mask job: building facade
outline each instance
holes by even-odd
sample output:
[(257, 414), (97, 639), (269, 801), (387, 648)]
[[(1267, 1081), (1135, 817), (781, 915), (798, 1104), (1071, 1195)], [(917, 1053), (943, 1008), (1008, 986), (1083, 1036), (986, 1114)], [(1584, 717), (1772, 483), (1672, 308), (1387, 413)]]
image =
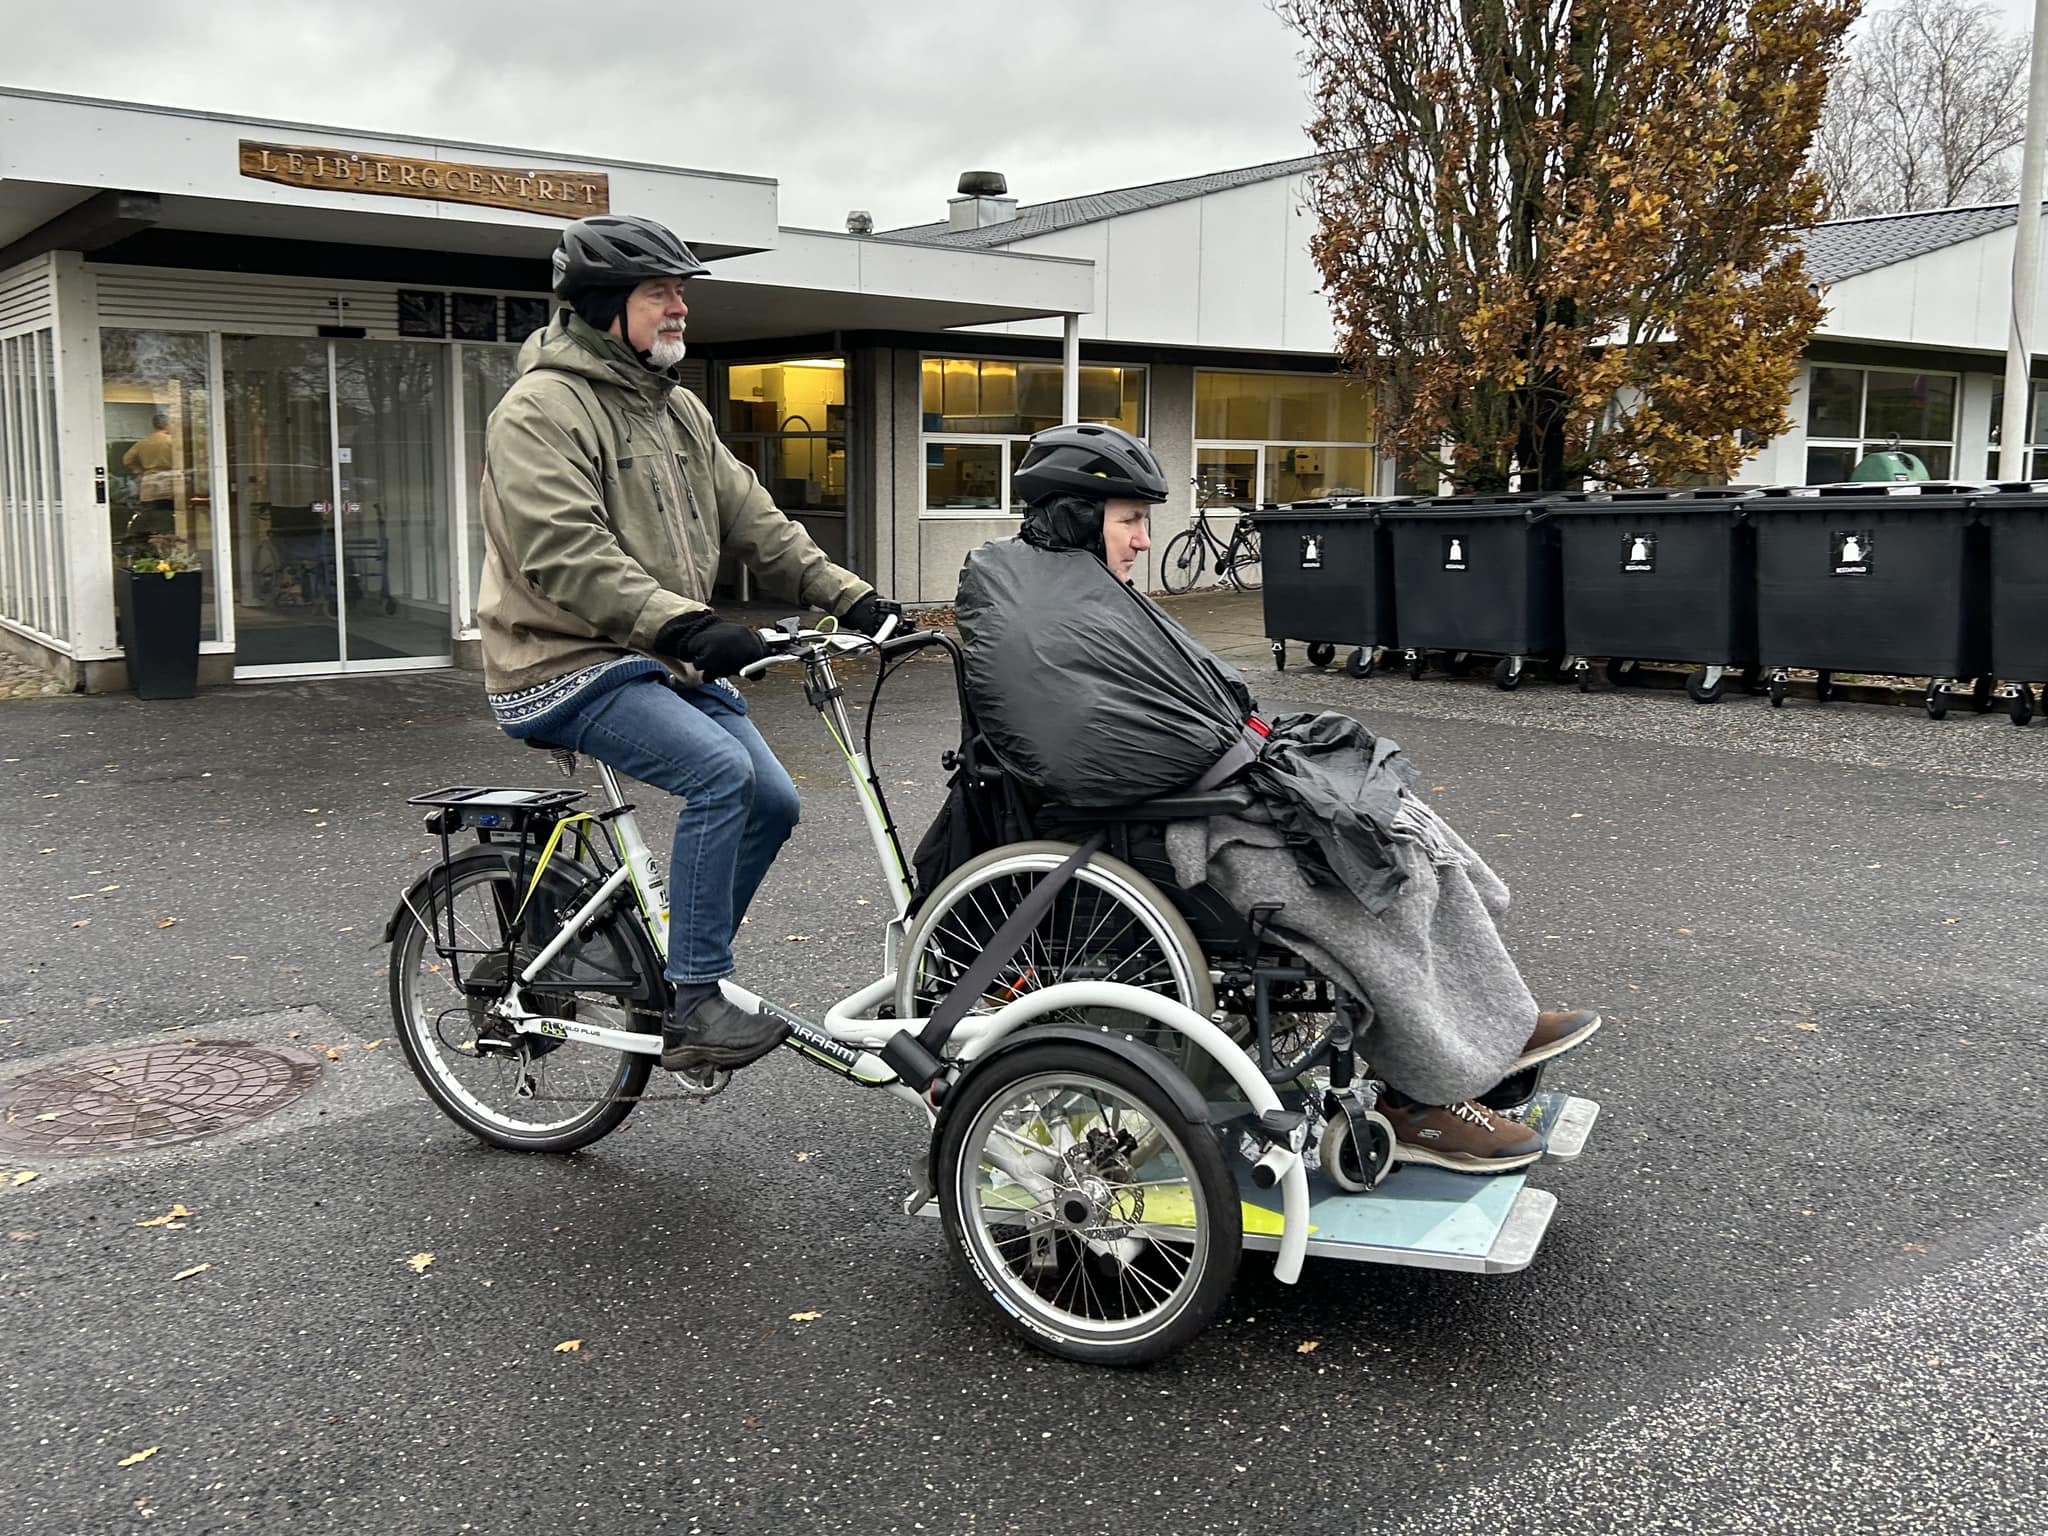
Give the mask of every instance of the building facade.
[[(987, 178), (933, 223), (875, 235), (781, 228), (772, 180), (0, 90), (0, 641), (91, 691), (124, 687), (115, 561), (163, 536), (190, 544), (204, 569), (203, 677), (210, 682), (473, 664), (482, 544), (476, 497), (485, 420), (515, 374), (518, 345), (550, 317), (546, 261), (566, 220), (603, 207), (658, 217), (692, 242), (714, 273), (693, 283), (687, 385), (703, 395), (730, 447), (833, 556), (906, 601), (949, 602), (966, 552), (1017, 525), (1010, 475), (1029, 435), (1069, 417), (1117, 423), (1147, 438), (1180, 491), (1154, 521), (1157, 547), (1203, 506), (1391, 491), (1371, 397), (1337, 373), (1331, 319), (1308, 254), (1304, 159), (1023, 207)], [(1792, 432), (1761, 448), (1743, 475), (1759, 483), (1840, 479), (1863, 453), (1896, 440), (1943, 477), (1991, 474), (2012, 232), (2010, 206), (1825, 225), (1808, 243), (1830, 316), (1800, 375)]]

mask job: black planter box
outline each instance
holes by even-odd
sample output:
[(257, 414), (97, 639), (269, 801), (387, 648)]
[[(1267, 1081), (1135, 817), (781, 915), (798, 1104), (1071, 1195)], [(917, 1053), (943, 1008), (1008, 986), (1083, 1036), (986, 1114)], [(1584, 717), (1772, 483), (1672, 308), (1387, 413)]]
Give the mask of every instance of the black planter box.
[(202, 576), (197, 570), (170, 575), (140, 574), (124, 569), (116, 571), (121, 638), (130, 680), (138, 696), (147, 700), (196, 697), (202, 608)]

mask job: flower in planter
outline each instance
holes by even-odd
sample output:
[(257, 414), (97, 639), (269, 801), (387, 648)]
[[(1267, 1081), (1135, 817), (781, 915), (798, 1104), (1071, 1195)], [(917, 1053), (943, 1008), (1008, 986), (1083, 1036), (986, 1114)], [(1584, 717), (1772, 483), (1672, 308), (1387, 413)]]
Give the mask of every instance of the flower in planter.
[(136, 575), (161, 575), (168, 579), (176, 575), (201, 569), (196, 554), (189, 542), (170, 535), (154, 535), (147, 540), (147, 549), (130, 554), (125, 560), (126, 568)]

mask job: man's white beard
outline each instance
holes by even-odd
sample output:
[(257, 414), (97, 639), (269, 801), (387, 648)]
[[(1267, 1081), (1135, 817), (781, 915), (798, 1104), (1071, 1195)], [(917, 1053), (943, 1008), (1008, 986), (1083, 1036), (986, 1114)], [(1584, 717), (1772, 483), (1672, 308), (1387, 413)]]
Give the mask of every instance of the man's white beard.
[(681, 336), (657, 336), (649, 352), (650, 363), (654, 368), (662, 370), (673, 368), (683, 360), (687, 351), (687, 340)]

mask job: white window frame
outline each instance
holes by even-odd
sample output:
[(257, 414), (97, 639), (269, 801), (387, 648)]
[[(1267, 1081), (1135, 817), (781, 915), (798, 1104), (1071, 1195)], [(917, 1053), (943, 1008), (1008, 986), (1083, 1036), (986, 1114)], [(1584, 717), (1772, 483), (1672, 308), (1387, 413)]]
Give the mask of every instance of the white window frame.
[[(1863, 365), (1857, 362), (1809, 362), (1807, 380), (1807, 427), (1813, 413), (1813, 372), (1820, 369), (1857, 371), (1864, 379), (1859, 394), (1858, 437), (1807, 435), (1799, 471), (1803, 484), (1808, 478), (1811, 449), (1849, 449), (1860, 459), (1877, 439), (1867, 431), (1869, 376), (1879, 373), (1928, 378), (1944, 377), (1954, 381), (1948, 438), (1897, 439), (1897, 448), (1911, 453), (1924, 446), (1949, 450), (1949, 479), (1958, 474), (1960, 449), (1959, 430), (1963, 393), (1962, 375), (1959, 371)], [(1887, 446), (1893, 439), (1882, 439)]]
[[(1375, 437), (1370, 441), (1310, 440), (1295, 438), (1194, 438), (1192, 448), (1189, 510), (1191, 514), (1201, 506), (1200, 461), (1204, 451), (1257, 451), (1256, 481), (1252, 501), (1263, 502), (1269, 449), (1366, 449), (1373, 467), (1372, 484), (1362, 494), (1373, 495), (1382, 494), (1392, 472), (1392, 463), (1380, 452), (1376, 435), (1382, 412), (1376, 405), (1374, 412)], [(1196, 367), (1191, 401), (1193, 420), (1199, 424), (1201, 379), (1204, 375), (1259, 376), (1278, 378), (1342, 379), (1340, 374), (1304, 370)]]
[[(1063, 360), (1040, 357), (974, 353), (954, 350), (920, 352), (917, 372), (920, 427), (918, 461), (919, 488), (918, 501), (920, 520), (1020, 519), (1023, 509), (1010, 504), (1010, 490), (1019, 448), (1030, 441), (1030, 434), (925, 433), (922, 429), (924, 364), (930, 360), (964, 359), (979, 363), (1050, 364), (1057, 373), (1063, 369)], [(929, 505), (928, 448), (951, 445), (998, 445), (1001, 449), (1000, 471), (1001, 503), (993, 508), (935, 508)], [(1151, 422), (1151, 364), (1083, 360), (1081, 367), (1111, 368), (1141, 374), (1140, 407), (1140, 438), (1149, 442), (1148, 432)]]

